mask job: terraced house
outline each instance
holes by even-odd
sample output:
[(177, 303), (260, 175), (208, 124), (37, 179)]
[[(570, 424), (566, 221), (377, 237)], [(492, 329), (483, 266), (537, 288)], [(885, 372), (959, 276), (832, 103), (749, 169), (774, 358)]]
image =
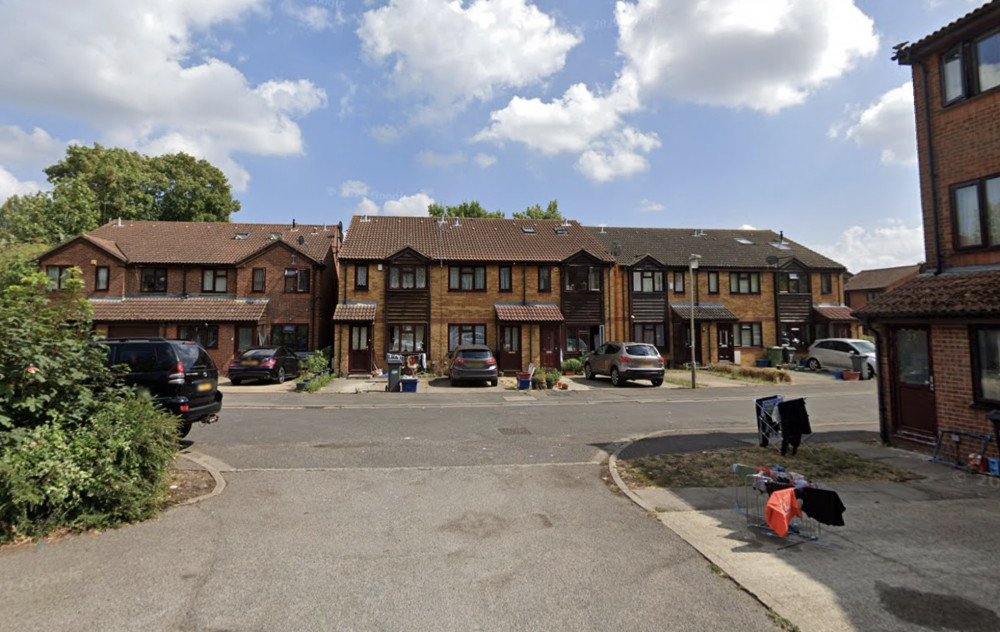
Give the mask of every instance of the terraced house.
[(259, 344), (280, 344), (296, 350), (314, 350), (331, 344), (330, 324), (337, 287), (336, 252), (342, 240), (339, 226), (270, 224), (122, 221), (116, 220), (64, 243), (40, 256), (40, 268), (48, 274), (54, 288), (61, 285), (69, 267), (81, 268), (87, 296), (94, 306), (94, 321), (98, 334), (110, 337), (155, 336), (196, 340), (206, 348), (221, 369), (237, 351)]
[(585, 227), (570, 221), (372, 216), (352, 218), (340, 255), (343, 282), (334, 316), (334, 362), (340, 373), (368, 373), (383, 367), (386, 353), (403, 354), (408, 365), (431, 371), (446, 370), (448, 352), (460, 344), (487, 344), (496, 351), (501, 371), (511, 372), (525, 369), (529, 363), (547, 367), (558, 366), (563, 359), (584, 355), (603, 340), (610, 318), (614, 259)]
[(857, 322), (844, 303), (844, 266), (770, 230), (714, 230), (598, 227), (588, 229), (616, 259), (621, 278), (611, 299), (615, 335), (654, 344), (676, 366), (690, 361), (691, 314), (693, 305), (696, 360), (699, 364), (720, 362), (751, 365), (766, 355), (767, 348), (786, 344), (804, 350), (814, 339), (826, 337), (854, 337), (857, 333)]
[[(1000, 409), (1000, 124), (1000, 1), (994, 0), (918, 41), (898, 46), (894, 60), (912, 68), (926, 262), (925, 272), (889, 292), (875, 297), (857, 312), (879, 335), (882, 436), (931, 444), (946, 430), (996, 436), (1000, 429), (989, 422), (990, 411)], [(987, 454), (996, 456), (996, 441), (992, 441)], [(961, 445), (982, 445), (982, 439)]]

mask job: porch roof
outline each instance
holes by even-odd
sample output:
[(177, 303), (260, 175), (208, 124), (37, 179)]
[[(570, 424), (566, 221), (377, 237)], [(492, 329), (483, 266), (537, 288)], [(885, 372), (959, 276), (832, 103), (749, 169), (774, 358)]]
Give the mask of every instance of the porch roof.
[(376, 313), (377, 302), (350, 302), (336, 305), (333, 322), (374, 322)]
[(856, 316), (867, 319), (940, 317), (953, 318), (1000, 317), (1000, 270), (985, 271), (945, 272), (938, 275), (919, 276), (876, 298), (854, 312)]
[[(740, 319), (725, 306), (720, 304), (696, 304), (694, 307), (694, 316), (696, 321), (737, 321)], [(673, 311), (680, 319), (690, 320), (691, 316), (691, 305), (678, 303), (670, 305)]]
[(852, 314), (852, 308), (842, 305), (813, 305), (813, 311), (820, 317), (830, 322), (853, 321), (857, 320)]
[(561, 322), (565, 319), (558, 306), (553, 303), (531, 303), (527, 304), (505, 303), (494, 303), (498, 320), (506, 322)]
[(126, 298), (122, 299), (90, 299), (94, 309), (93, 320), (97, 322), (168, 322), (172, 321), (189, 322), (244, 322), (257, 323), (262, 319), (268, 304), (268, 299), (242, 300), (238, 299), (193, 298)]

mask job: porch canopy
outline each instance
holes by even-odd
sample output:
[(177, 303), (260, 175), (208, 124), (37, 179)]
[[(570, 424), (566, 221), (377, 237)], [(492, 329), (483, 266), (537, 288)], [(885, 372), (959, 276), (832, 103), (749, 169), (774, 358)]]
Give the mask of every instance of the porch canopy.
[(188, 322), (242, 322), (257, 323), (262, 319), (268, 303), (268, 299), (243, 300), (239, 299), (179, 298), (135, 298), (113, 299), (90, 299), (94, 309), (93, 320), (97, 322), (165, 322), (169, 321)]
[(978, 317), (996, 318), (1000, 310), (1000, 270), (976, 272), (945, 272), (935, 276), (920, 276), (876, 298), (855, 312), (858, 317), (874, 320), (897, 318), (951, 318), (966, 319)]
[(349, 302), (336, 305), (333, 320), (335, 322), (360, 322), (369, 323), (374, 322), (376, 313), (377, 302)]
[(564, 318), (558, 306), (554, 303), (494, 303), (498, 321), (503, 322), (528, 323), (557, 322), (563, 322)]
[(842, 305), (813, 305), (812, 309), (815, 314), (820, 320), (824, 320), (828, 322), (853, 322), (857, 320), (852, 313), (852, 308)]
[[(728, 321), (735, 322), (740, 319), (725, 306), (720, 304), (696, 304), (694, 307), (694, 317), (696, 322), (724, 322)], [(670, 305), (672, 310), (681, 320), (688, 321), (691, 319), (691, 305), (678, 303)]]

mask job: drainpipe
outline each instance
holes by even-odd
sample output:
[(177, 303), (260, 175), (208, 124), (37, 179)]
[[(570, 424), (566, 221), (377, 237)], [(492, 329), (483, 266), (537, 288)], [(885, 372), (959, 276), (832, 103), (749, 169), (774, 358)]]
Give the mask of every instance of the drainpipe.
[(877, 328), (871, 327), (871, 323), (866, 320), (864, 324), (874, 333), (876, 344), (877, 356), (880, 360), (877, 368), (878, 372), (876, 377), (877, 381), (877, 388), (879, 423), (879, 432), (880, 440), (883, 445), (890, 445), (890, 432), (884, 390), (884, 385), (889, 383), (888, 379), (883, 381), (883, 377), (888, 377), (883, 367), (883, 358), (886, 366), (888, 365), (890, 360), (887, 349), (882, 345), (885, 340)]
[(939, 207), (936, 174), (936, 164), (932, 138), (930, 93), (927, 68), (925, 62), (919, 61), (922, 76), (927, 152), (927, 166), (929, 173), (931, 193), (931, 202), (933, 235), (935, 251), (935, 268), (934, 275), (942, 273), (943, 260), (941, 249), (941, 241), (939, 223)]

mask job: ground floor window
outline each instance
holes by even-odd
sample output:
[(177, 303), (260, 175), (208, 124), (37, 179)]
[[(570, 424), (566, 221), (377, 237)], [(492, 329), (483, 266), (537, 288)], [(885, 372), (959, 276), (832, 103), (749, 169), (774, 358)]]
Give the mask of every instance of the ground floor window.
[(283, 346), (291, 350), (298, 351), (305, 351), (309, 349), (308, 325), (302, 324), (281, 324), (272, 326), (270, 344), (278, 346)]
[(178, 325), (178, 339), (195, 341), (203, 347), (209, 349), (213, 349), (218, 348), (219, 333), (218, 332), (218, 325)]
[(808, 347), (811, 343), (813, 338), (810, 334), (810, 327), (808, 323), (781, 323), (779, 342), (783, 345), (789, 345), (796, 348), (803, 348)]
[(459, 325), (449, 325), (449, 351), (460, 345), (468, 345), (473, 344), (486, 345), (486, 325), (478, 324), (461, 324)]
[(973, 329), (973, 381), (975, 392), (975, 401), (995, 406), (1000, 404), (1000, 327), (980, 327)]
[(637, 323), (633, 325), (633, 341), (647, 343), (659, 347), (665, 346), (664, 335), (664, 325), (661, 323)]
[(426, 345), (426, 326), (422, 324), (395, 324), (389, 326), (389, 352), (405, 353), (424, 352)]
[(582, 354), (587, 353), (591, 350), (590, 330), (590, 326), (577, 326), (567, 325), (567, 331), (566, 350), (570, 353), (578, 353)]
[(734, 329), (735, 339), (735, 345), (739, 347), (763, 347), (761, 322), (743, 322), (736, 325)]

